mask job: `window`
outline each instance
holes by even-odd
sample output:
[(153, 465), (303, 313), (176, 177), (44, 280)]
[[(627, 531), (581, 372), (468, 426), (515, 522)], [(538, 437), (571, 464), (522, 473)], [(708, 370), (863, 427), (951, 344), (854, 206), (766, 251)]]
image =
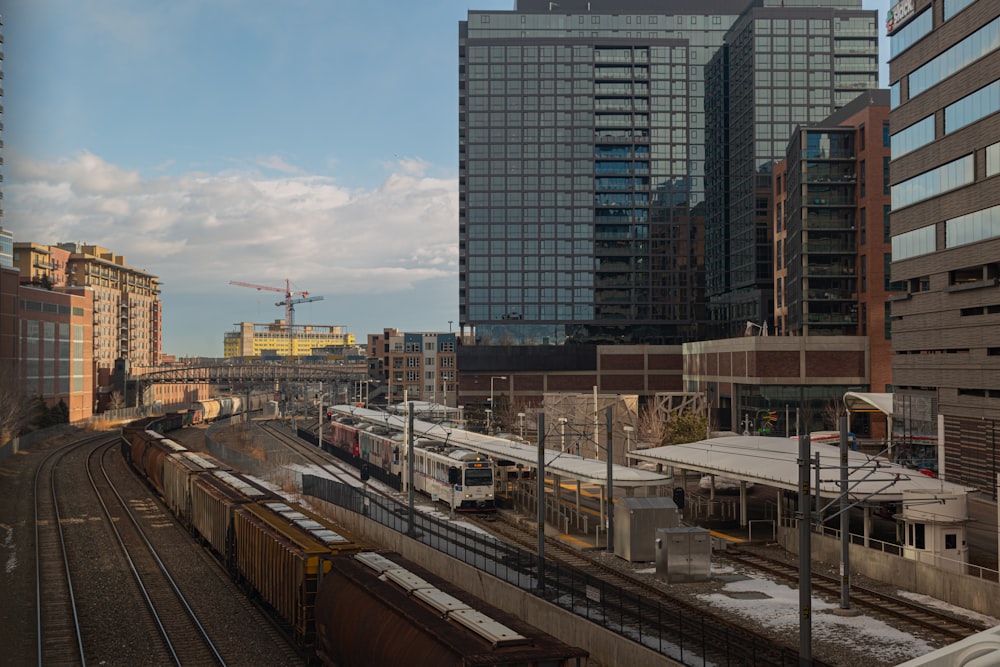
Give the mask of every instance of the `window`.
[(883, 268), (884, 272), (884, 289), (887, 291), (906, 291), (906, 283), (903, 281), (892, 282), (891, 277), (891, 267), (892, 257), (891, 253), (885, 253), (884, 256)]
[(883, 206), (883, 240), (886, 244), (891, 242), (890, 216), (891, 210), (891, 205), (887, 204)]
[(891, 238), (893, 260), (898, 261), (936, 251), (935, 226), (931, 225), (895, 236)]
[(863, 254), (860, 258), (860, 289), (861, 293), (867, 293), (867, 256)]
[(957, 534), (945, 534), (945, 549), (950, 550), (957, 548)]
[(865, 245), (867, 242), (866, 236), (867, 232), (867, 221), (866, 208), (860, 208), (860, 244)]
[(891, 187), (892, 200), (894, 208), (902, 208), (926, 199), (959, 188), (974, 181), (974, 156), (970, 154), (902, 182)]
[(888, 121), (884, 121), (882, 125), (882, 135), (883, 147), (890, 147), (891, 145), (890, 125)]
[(891, 190), (890, 179), (890, 161), (891, 159), (888, 155), (883, 158), (883, 168), (882, 172), (883, 182), (883, 194), (890, 194)]
[(860, 163), (860, 172), (859, 176), (860, 190), (860, 195), (862, 198), (866, 196), (866, 161), (862, 160)]
[(997, 18), (932, 60), (912, 72), (909, 76), (909, 98), (912, 99), (972, 63), (1000, 47), (1000, 18)]

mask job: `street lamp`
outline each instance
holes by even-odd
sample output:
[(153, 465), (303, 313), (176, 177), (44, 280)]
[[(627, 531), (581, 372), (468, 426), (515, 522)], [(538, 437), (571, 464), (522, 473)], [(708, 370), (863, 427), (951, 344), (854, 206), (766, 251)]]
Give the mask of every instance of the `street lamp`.
[(627, 460), (627, 454), (631, 451), (630, 442), (630, 434), (634, 431), (634, 427), (628, 425), (622, 426), (626, 436), (626, 462)]
[(492, 434), (492, 410), (489, 408), (485, 409), (487, 421), (487, 434)]
[[(492, 409), (494, 406), (493, 397), (494, 399), (494, 380), (499, 379), (503, 380), (507, 380), (507, 376), (491, 376), (490, 383), (490, 399), (489, 397), (490, 408)], [(487, 410), (488, 414), (492, 411), (491, 410)]]
[(561, 435), (561, 451), (564, 452), (566, 451), (565, 444), (565, 429), (568, 419), (564, 417), (560, 417), (559, 419)]
[(524, 439), (524, 423), (525, 413), (519, 411), (518, 415), (520, 427), (520, 437), (523, 442)]

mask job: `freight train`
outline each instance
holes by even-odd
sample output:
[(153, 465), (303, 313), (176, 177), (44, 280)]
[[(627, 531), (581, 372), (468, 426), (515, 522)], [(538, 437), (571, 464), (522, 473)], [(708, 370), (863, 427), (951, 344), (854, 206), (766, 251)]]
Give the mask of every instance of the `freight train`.
[(259, 412), (265, 408), (272, 399), (270, 394), (256, 394), (245, 398), (238, 396), (229, 396), (195, 401), (186, 409), (172, 412), (149, 421), (150, 428), (160, 432), (167, 432), (188, 426), (207, 423), (245, 413)]
[(163, 500), (175, 517), (217, 558), (240, 585), (268, 607), (294, 641), (329, 667), (360, 667), (373, 664), (442, 665), (484, 665), (586, 667), (587, 651), (570, 646), (436, 577), (394, 554), (375, 551), (333, 522), (287, 500), (257, 482), (209, 456), (188, 450), (165, 434), (163, 418), (154, 417), (133, 422), (122, 429), (121, 453), (133, 468)]
[[(494, 491), (496, 467), (486, 456), (461, 448), (443, 445), (423, 438), (414, 442), (414, 488), (460, 512), (492, 512), (496, 510)], [(378, 467), (390, 474), (402, 474), (405, 470), (403, 459), (407, 446), (401, 435), (381, 426), (366, 424), (347, 417), (332, 420), (324, 430), (324, 445), (331, 445), (349, 452), (366, 464)]]

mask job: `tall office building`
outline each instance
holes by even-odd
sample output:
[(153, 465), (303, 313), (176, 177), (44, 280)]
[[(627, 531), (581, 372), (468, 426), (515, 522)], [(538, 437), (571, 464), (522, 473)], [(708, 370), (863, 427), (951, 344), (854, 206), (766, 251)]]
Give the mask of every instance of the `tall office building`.
[(741, 335), (750, 321), (760, 328), (774, 316), (772, 284), (771, 173), (772, 163), (784, 158), (786, 145), (796, 126), (819, 122), (858, 96), (859, 92), (878, 87), (878, 40), (876, 12), (862, 9), (862, 0), (754, 0), (728, 32), (724, 46), (713, 58), (707, 72), (709, 108), (707, 147), (711, 150), (706, 173), (707, 197), (706, 266), (711, 338)]
[(538, 344), (571, 342), (676, 343), (700, 338), (704, 323), (705, 67), (749, 0), (559, 0), (517, 0), (514, 11), (471, 11), (459, 27), (460, 275), (460, 325), (474, 330), (481, 342)]
[(907, 282), (907, 293), (892, 301), (893, 373), (896, 398), (894, 428), (903, 446), (937, 451), (937, 466), (944, 477), (997, 494), (997, 427), (1000, 421), (1000, 145), (1000, 3), (990, 0), (904, 0), (891, 9), (885, 26), (890, 35), (892, 234), (892, 279)]

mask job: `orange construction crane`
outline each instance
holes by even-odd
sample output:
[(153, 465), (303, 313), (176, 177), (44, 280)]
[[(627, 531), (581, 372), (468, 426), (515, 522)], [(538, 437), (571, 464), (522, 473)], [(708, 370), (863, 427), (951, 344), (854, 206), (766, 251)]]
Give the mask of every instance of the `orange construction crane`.
[[(289, 330), (293, 329), (294, 321), (294, 304), (323, 300), (322, 296), (309, 297), (307, 291), (293, 291), (290, 287), (290, 281), (286, 278), (286, 285), (284, 289), (277, 287), (256, 284), (238, 281), (229, 281), (229, 284), (256, 289), (259, 291), (264, 290), (281, 293), (285, 296), (284, 300), (275, 303), (276, 306), (284, 306), (286, 312), (285, 323)], [(304, 298), (295, 299), (295, 295), (300, 295)]]

